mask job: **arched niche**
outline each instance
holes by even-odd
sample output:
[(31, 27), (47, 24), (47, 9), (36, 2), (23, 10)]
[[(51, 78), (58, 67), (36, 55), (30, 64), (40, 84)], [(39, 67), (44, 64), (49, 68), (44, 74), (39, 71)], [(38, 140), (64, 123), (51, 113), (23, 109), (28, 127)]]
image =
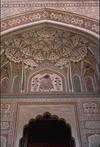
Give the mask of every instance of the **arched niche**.
[(96, 88), (97, 83), (96, 74), (95, 68), (94, 70), (93, 65), (87, 62), (84, 62), (83, 69), (84, 82), (85, 86), (85, 91), (88, 92), (94, 92), (98, 89), (98, 85)]
[(12, 92), (15, 93), (20, 93), (21, 89), (21, 80), (19, 76), (15, 76), (13, 80), (13, 88)]
[(5, 78), (1, 79), (1, 84), (0, 82), (1, 89), (0, 87), (1, 93), (8, 93), (9, 91), (9, 81), (8, 77), (3, 77)]
[(89, 92), (93, 92), (94, 90), (93, 82), (93, 78), (91, 76), (87, 76), (85, 77), (85, 81), (86, 91)]
[(66, 123), (64, 119), (59, 119), (58, 116), (54, 115), (52, 115), (48, 112), (46, 112), (42, 115), (38, 115), (35, 119), (30, 120), (28, 124), (24, 127), (23, 131), (23, 135), (19, 143), (19, 147), (51, 147), (75, 147), (75, 143), (74, 138), (73, 138), (71, 133), (71, 129), (70, 125)]
[(66, 87), (65, 89), (65, 81), (64, 76), (60, 73), (51, 69), (44, 69), (42, 70), (37, 72), (31, 75), (29, 79), (28, 90), (30, 92), (61, 92), (65, 91)]
[[(99, 28), (98, 30), (99, 23), (95, 20), (93, 18), (93, 20), (88, 17), (84, 17), (84, 16), (78, 14), (78, 15), (74, 13), (62, 11), (63, 10), (59, 10), (48, 8), (40, 8), (42, 9), (32, 11), (26, 14), (27, 13), (23, 13), (17, 16), (10, 17), (10, 22), (9, 20), (8, 22), (9, 18), (2, 20), (1, 24), (1, 28), (2, 34), (4, 34), (10, 32), (14, 30), (21, 29), (21, 28), (37, 24), (45, 22), (54, 23), (59, 24), (64, 26), (68, 26), (70, 30), (71, 29), (76, 28), (77, 30), (81, 30), (82, 31), (87, 32), (99, 38)], [(87, 21), (87, 19), (90, 26), (89, 28), (88, 25), (85, 25)], [(15, 21), (15, 23), (12, 23), (12, 25), (9, 23), (13, 22), (14, 19)], [(22, 18), (25, 17), (27, 18), (26, 21)]]
[(80, 77), (77, 75), (75, 75), (72, 77), (73, 85), (74, 92), (81, 92), (81, 86)]

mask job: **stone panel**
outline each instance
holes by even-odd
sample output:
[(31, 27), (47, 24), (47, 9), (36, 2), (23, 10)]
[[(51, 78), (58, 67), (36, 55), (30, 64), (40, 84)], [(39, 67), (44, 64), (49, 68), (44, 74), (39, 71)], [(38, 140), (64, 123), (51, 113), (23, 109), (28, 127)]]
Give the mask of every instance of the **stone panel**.
[(85, 128), (90, 129), (100, 129), (100, 121), (86, 121), (85, 124)]

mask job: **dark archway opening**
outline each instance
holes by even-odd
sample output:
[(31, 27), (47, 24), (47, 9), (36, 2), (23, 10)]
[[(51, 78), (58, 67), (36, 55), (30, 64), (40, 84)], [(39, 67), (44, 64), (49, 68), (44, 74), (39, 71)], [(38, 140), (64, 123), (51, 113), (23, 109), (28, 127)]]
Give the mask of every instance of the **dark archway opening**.
[(75, 147), (75, 143), (74, 138), (73, 138), (71, 133), (71, 129), (70, 125), (66, 123), (64, 119), (59, 119), (56, 115), (52, 115), (48, 112), (47, 112), (42, 115), (38, 115), (35, 119), (30, 120), (28, 125), (25, 126), (23, 132), (23, 136), (20, 140), (19, 147)]

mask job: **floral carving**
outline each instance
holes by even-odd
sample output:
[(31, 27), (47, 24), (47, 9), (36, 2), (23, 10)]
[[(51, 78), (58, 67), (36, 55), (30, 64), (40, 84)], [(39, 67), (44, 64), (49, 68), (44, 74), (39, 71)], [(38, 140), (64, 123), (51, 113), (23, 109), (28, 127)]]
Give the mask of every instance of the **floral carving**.
[(87, 114), (91, 113), (92, 114), (99, 113), (98, 109), (98, 105), (96, 103), (92, 102), (90, 103), (84, 103), (83, 105), (84, 113), (89, 113)]
[(44, 26), (46, 27), (41, 27), (37, 29), (29, 29), (31, 30), (21, 32), (11, 36), (11, 37), (3, 39), (2, 44), (2, 51), (3, 49), (6, 55), (10, 60), (18, 63), (23, 61), (26, 65), (34, 68), (36, 67), (45, 60), (47, 60), (52, 63), (59, 67), (66, 66), (69, 61), (75, 62), (79, 62), (80, 61), (87, 55), (87, 51), (89, 46), (89, 42), (82, 36), (78, 34), (73, 33), (59, 29), (48, 26), (49, 27)]
[(8, 29), (13, 28), (17, 26), (23, 25), (24, 24), (36, 22), (42, 20), (52, 20), (58, 22), (59, 22), (59, 21), (64, 23), (69, 24), (83, 28), (84, 28), (93, 32), (97, 34), (99, 34), (99, 23), (97, 21), (89, 19), (90, 18), (85, 18), (81, 16), (71, 13), (62, 11), (60, 11), (53, 9), (49, 9), (45, 8), (45, 9), (38, 10), (38, 11), (36, 10), (30, 13), (21, 14), (21, 15), (10, 18), (11, 19), (6, 19), (1, 22), (1, 30), (4, 31)]
[(51, 91), (63, 91), (63, 87), (62, 78), (56, 74), (52, 73), (53, 74), (49, 73), (41, 73), (43, 74), (39, 74), (33, 77), (32, 76), (31, 85), (31, 92), (39, 92), (40, 91), (45, 92), (48, 91), (46, 92)]

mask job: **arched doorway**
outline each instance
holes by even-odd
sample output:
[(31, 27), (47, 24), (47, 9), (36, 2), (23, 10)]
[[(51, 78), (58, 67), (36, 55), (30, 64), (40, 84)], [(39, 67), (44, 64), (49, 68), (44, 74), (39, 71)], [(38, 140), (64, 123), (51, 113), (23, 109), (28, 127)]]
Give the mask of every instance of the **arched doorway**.
[(75, 143), (74, 138), (73, 138), (71, 133), (71, 129), (70, 125), (66, 123), (64, 119), (59, 119), (58, 116), (54, 115), (52, 115), (48, 112), (47, 112), (42, 115), (38, 115), (35, 119), (30, 120), (29, 124), (25, 126), (23, 132), (23, 136), (20, 140), (19, 145), (19, 147), (75, 147)]

